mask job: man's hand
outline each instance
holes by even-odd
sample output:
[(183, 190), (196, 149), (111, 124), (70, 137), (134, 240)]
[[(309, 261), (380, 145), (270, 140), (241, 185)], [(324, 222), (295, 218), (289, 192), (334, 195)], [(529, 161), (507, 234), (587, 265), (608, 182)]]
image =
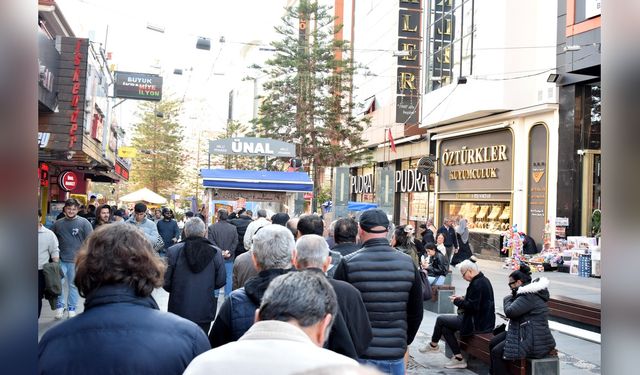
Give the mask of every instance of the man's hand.
[(230, 251), (228, 250), (223, 250), (222, 254), (224, 259), (227, 259), (231, 257)]

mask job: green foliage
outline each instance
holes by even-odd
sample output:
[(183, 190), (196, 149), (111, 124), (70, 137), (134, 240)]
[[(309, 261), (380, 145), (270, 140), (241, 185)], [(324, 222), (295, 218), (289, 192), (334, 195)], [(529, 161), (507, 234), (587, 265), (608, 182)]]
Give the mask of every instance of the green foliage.
[(136, 189), (146, 187), (164, 196), (174, 193), (173, 187), (180, 181), (185, 158), (183, 154), (183, 131), (177, 119), (181, 109), (179, 100), (166, 99), (159, 102), (143, 102), (139, 105), (138, 114), (140, 121), (133, 128), (132, 146), (137, 149), (137, 157), (132, 161), (131, 182)]
[[(320, 6), (315, 1), (301, 0), (296, 7), (288, 7), (280, 25), (275, 28), (281, 39), (271, 43), (276, 52), (262, 70), (269, 78), (264, 85), (265, 94), (259, 109), (259, 118), (254, 121), (254, 132), (259, 136), (277, 139), (297, 144), (297, 153), (306, 167), (311, 167), (317, 197), (319, 190), (317, 169), (321, 167), (332, 167), (357, 162), (368, 157), (367, 153), (357, 153), (351, 152), (363, 146), (362, 132), (368, 124), (368, 118), (355, 118), (354, 105), (351, 96), (353, 89), (352, 78), (355, 68), (349, 53), (348, 42), (334, 38), (339, 29), (334, 26), (335, 18), (330, 13), (330, 7)], [(335, 58), (338, 52), (342, 52), (342, 58)], [(305, 25), (304, 31), (299, 27), (301, 23)]]

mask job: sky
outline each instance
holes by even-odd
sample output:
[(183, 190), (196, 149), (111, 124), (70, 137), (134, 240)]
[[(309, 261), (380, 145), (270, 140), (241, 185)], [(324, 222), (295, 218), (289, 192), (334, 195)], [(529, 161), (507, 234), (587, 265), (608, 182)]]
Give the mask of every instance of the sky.
[[(284, 0), (204, 1), (190, 0), (173, 1), (159, 0), (56, 0), (58, 4), (77, 37), (89, 37), (95, 42), (101, 43), (112, 56), (111, 64), (116, 64), (116, 70), (161, 74), (164, 80), (163, 96), (172, 95), (178, 99), (184, 99), (184, 116), (182, 122), (186, 128), (221, 130), (226, 122), (228, 109), (228, 96), (231, 89), (243, 84), (242, 78), (256, 74), (247, 67), (254, 63), (260, 63), (269, 57), (269, 53), (245, 43), (267, 44), (275, 38), (274, 26), (278, 24), (288, 1)], [(127, 138), (131, 136), (130, 125), (136, 121), (135, 113), (138, 102), (128, 100), (117, 108), (120, 118), (120, 124), (127, 132)], [(211, 50), (207, 51), (194, 48), (199, 36), (211, 39)], [(153, 25), (164, 29), (164, 33), (149, 30), (146, 25)], [(173, 75), (174, 69), (183, 69), (183, 75)], [(226, 42), (219, 43), (222, 36)]]

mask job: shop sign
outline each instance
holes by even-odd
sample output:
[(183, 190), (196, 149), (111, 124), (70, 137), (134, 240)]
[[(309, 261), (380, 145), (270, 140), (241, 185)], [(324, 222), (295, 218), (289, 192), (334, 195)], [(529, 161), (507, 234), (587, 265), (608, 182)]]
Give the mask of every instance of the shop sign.
[(75, 189), (78, 185), (78, 179), (77, 174), (71, 171), (65, 171), (60, 174), (59, 179), (59, 186), (65, 191), (71, 191)]
[(125, 158), (135, 158), (137, 155), (137, 149), (133, 147), (129, 146), (120, 146), (117, 153), (118, 157)]
[(422, 44), (421, 35), (422, 4), (421, 0), (399, 0), (398, 27), (398, 49), (401, 53), (398, 54), (397, 65), (397, 76), (396, 119), (396, 123), (402, 123), (406, 125), (413, 125), (419, 123), (420, 78), (419, 73), (421, 69), (421, 48)]
[(103, 137), (104, 128), (103, 123), (103, 116), (99, 113), (94, 113), (92, 122), (91, 131), (91, 137), (97, 141), (101, 143), (102, 143)]
[(451, 82), (453, 65), (452, 42), (454, 40), (455, 24), (455, 17), (451, 11), (453, 6), (452, 0), (442, 0), (434, 2), (433, 15), (434, 20), (432, 37), (430, 42), (432, 46), (430, 50), (434, 51), (434, 55), (431, 74), (433, 78), (431, 90), (434, 90)]
[(72, 149), (77, 140), (78, 120), (80, 116), (80, 111), (83, 106), (80, 106), (81, 70), (81, 62), (83, 58), (82, 51), (82, 39), (77, 39), (75, 43), (75, 48), (73, 58), (73, 64), (74, 68), (73, 72), (71, 92), (72, 96), (71, 103), (72, 113), (71, 111), (70, 122), (71, 126), (69, 132), (69, 141), (68, 148)]
[(276, 157), (295, 157), (295, 146), (294, 144), (272, 139), (252, 137), (235, 138), (209, 141), (209, 153), (216, 154), (238, 155), (257, 156), (262, 155)]
[(567, 227), (569, 226), (569, 218), (567, 217), (556, 217), (555, 222), (555, 224), (556, 226)]
[(129, 178), (129, 172), (127, 168), (118, 162), (117, 161), (114, 167), (114, 171), (117, 175), (121, 177), (125, 180), (128, 180)]
[[(213, 199), (217, 201), (234, 201), (238, 200), (239, 203), (242, 198), (242, 207), (246, 206), (246, 201), (257, 202), (285, 202), (287, 193), (283, 192), (252, 191), (248, 190), (219, 189), (214, 189)], [(240, 202), (238, 206), (240, 208)]]
[(442, 140), (439, 147), (440, 179), (440, 192), (473, 191), (481, 192), (488, 190), (501, 190), (506, 191), (512, 189), (512, 147), (513, 137), (510, 130), (499, 131), (458, 138)]
[(396, 192), (404, 193), (407, 192), (422, 192), (429, 191), (429, 176), (421, 173), (416, 169), (409, 170), (404, 170), (396, 171), (396, 176), (395, 180), (396, 184)]
[(365, 175), (350, 176), (350, 192), (357, 194), (369, 193), (373, 193), (373, 174), (369, 174)]
[(139, 100), (160, 101), (162, 97), (162, 92), (163, 78), (159, 75), (143, 73), (116, 71), (114, 75), (114, 96), (118, 98), (123, 98)]
[(50, 110), (55, 111), (58, 104), (56, 85), (56, 77), (59, 67), (60, 54), (55, 47), (55, 41), (46, 36), (43, 31), (38, 31), (38, 61), (39, 67), (38, 84), (38, 101)]
[(537, 124), (532, 127), (529, 134), (529, 154), (528, 177), (528, 188), (527, 201), (528, 205), (527, 216), (527, 233), (535, 239), (540, 245), (545, 230), (547, 211), (547, 188), (548, 138), (547, 127), (543, 124)]
[(44, 163), (40, 163), (40, 165), (38, 169), (38, 173), (41, 187), (48, 187), (49, 185), (49, 168), (48, 164)]

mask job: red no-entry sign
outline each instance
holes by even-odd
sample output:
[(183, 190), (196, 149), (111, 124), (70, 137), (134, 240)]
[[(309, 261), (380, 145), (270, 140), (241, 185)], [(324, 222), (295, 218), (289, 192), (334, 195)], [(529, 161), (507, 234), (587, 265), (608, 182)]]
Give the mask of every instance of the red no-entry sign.
[(66, 191), (71, 191), (75, 189), (77, 187), (78, 183), (78, 178), (76, 174), (74, 172), (70, 171), (65, 171), (60, 174), (59, 180), (59, 184), (62, 189)]

